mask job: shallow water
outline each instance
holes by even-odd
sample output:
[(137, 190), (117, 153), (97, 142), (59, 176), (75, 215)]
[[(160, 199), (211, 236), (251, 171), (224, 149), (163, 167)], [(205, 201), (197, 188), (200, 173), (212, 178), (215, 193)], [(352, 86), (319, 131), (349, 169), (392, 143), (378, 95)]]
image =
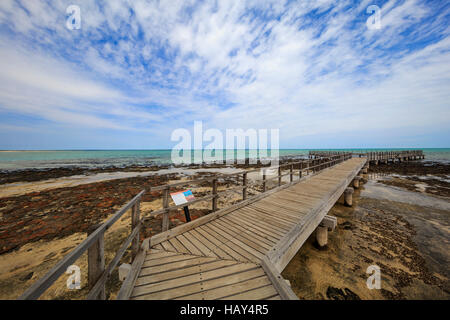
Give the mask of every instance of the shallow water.
[[(164, 150), (66, 150), (54, 151), (50, 150), (46, 151), (0, 151), (0, 170), (34, 169), (37, 168), (42, 169), (64, 167), (82, 167), (89, 168), (116, 167), (162, 165), (172, 165), (171, 157), (172, 149), (166, 149)], [(429, 160), (450, 163), (450, 148), (425, 148), (423, 150), (427, 161)], [(260, 155), (260, 160), (272, 156), (286, 157), (293, 158), (303, 158), (307, 156), (310, 149), (280, 149), (272, 155), (270, 150), (266, 153)], [(223, 150), (223, 159), (234, 159), (257, 158), (251, 154), (257, 154), (256, 150)], [(325, 151), (369, 152), (401, 150), (409, 150), (406, 149), (322, 149)], [(191, 156), (194, 157), (195, 152), (191, 151)]]
[(387, 179), (388, 177), (380, 178), (376, 180), (369, 180), (367, 184), (364, 185), (364, 188), (361, 192), (360, 196), (374, 199), (394, 201), (427, 207), (450, 211), (450, 201), (448, 200), (430, 196), (426, 194), (404, 190), (399, 188), (384, 185), (377, 182), (377, 180)]

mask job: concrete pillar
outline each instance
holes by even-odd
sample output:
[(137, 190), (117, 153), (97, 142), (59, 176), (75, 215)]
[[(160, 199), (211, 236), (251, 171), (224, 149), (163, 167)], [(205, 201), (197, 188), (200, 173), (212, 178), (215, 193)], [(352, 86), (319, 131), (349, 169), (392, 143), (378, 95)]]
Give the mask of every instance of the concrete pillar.
[(368, 172), (368, 168), (367, 167), (363, 167), (361, 171), (363, 174), (367, 174)]
[(358, 189), (360, 185), (361, 176), (360, 178), (360, 176), (356, 176), (353, 181), (353, 187), (356, 189)]
[(319, 246), (319, 247), (323, 247), (327, 245), (328, 235), (328, 227), (324, 226), (318, 226), (316, 229), (316, 240)]
[(352, 205), (352, 196), (354, 192), (354, 189), (351, 187), (346, 188), (346, 189), (344, 193), (344, 201), (345, 205), (351, 207)]

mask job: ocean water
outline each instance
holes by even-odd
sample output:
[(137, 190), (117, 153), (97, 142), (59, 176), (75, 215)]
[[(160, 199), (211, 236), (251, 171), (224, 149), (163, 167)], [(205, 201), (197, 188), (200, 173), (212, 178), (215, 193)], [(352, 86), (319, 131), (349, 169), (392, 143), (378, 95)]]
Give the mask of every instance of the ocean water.
[[(50, 151), (0, 151), (0, 170), (39, 169), (65, 167), (84, 167), (89, 168), (112, 167), (124, 167), (134, 165), (139, 166), (162, 165), (171, 165), (171, 150), (72, 150)], [(450, 148), (422, 148), (427, 160), (450, 163)], [(279, 154), (280, 158), (285, 157), (306, 158), (310, 149), (280, 149)], [(249, 150), (224, 150), (224, 159), (233, 158), (241, 159), (249, 156)], [(389, 151), (396, 150), (409, 150), (407, 149), (315, 149), (314, 150), (335, 151), (364, 152)], [(265, 156), (270, 158), (270, 153)], [(192, 157), (194, 156), (194, 152), (192, 152)], [(261, 155), (263, 159), (265, 155)]]

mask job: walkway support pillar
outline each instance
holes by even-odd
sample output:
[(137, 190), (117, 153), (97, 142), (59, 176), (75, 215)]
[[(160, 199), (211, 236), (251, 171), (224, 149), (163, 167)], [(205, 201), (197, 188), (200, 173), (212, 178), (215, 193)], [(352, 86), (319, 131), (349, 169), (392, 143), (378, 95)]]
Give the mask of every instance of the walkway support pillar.
[(318, 226), (316, 229), (316, 240), (319, 246), (320, 247), (324, 247), (327, 245), (328, 235), (328, 228), (324, 226)]
[(337, 223), (337, 218), (333, 216), (326, 215), (316, 229), (316, 240), (319, 247), (324, 247), (327, 245), (328, 239), (328, 233), (329, 231), (333, 231), (336, 227)]
[(344, 204), (347, 206), (351, 207), (352, 205), (352, 199), (354, 191), (355, 190), (351, 187), (347, 187), (344, 193)]
[(357, 189), (360, 187), (360, 182), (361, 178), (360, 176), (356, 176), (353, 180), (353, 186), (356, 190)]

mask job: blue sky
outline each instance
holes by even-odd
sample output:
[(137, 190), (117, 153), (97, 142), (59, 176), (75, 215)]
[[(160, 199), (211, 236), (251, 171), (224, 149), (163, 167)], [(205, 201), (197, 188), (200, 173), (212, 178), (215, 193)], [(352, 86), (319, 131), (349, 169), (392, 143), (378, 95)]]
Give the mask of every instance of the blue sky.
[[(176, 143), (169, 139), (176, 128), (193, 129), (194, 120), (202, 120), (205, 129), (280, 129), (280, 148), (407, 147), (450, 147), (450, 5), (448, 1), (312, 1), (176, 1), (172, 0), (148, 1), (75, 1), (20, 1), (0, 0), (0, 149), (144, 149), (173, 147)], [(81, 8), (81, 30), (66, 29), (66, 8), (73, 4)], [(369, 29), (365, 21), (371, 16), (366, 10), (371, 4), (381, 7), (381, 29)]]

